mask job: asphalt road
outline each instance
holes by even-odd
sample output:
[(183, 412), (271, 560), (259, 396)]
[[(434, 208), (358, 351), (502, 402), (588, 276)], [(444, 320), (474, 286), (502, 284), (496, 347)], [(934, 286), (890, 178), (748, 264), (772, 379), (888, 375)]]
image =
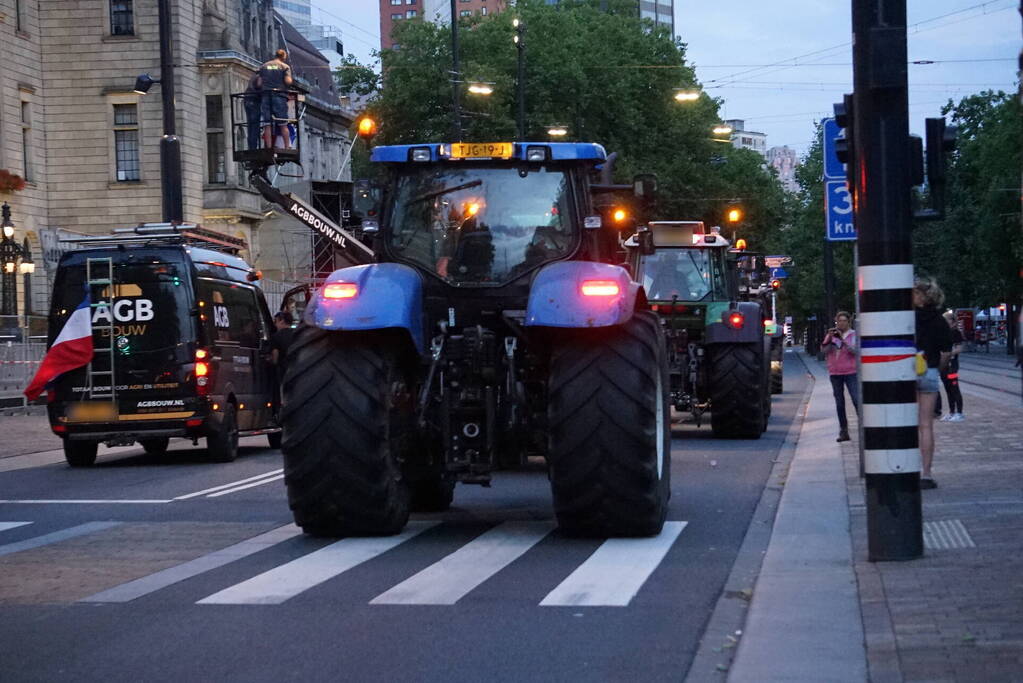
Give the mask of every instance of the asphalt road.
[(256, 438), (243, 440), (242, 458), (231, 464), (206, 464), (203, 450), (181, 441), (166, 458), (149, 457), (136, 448), (103, 450), (95, 468), (70, 470), (58, 451), (0, 459), (0, 658), (3, 681), (218, 680), (500, 681), (681, 680), (689, 666), (806, 388), (806, 373), (797, 358), (787, 354), (784, 394), (775, 396), (769, 430), (757, 441), (712, 440), (708, 426), (677, 425), (672, 444), (673, 497), (666, 530), (655, 539), (601, 541), (564, 538), (554, 528), (548, 483), (543, 468), (497, 474), (492, 489), (459, 486), (452, 510), (439, 515), (415, 515), (404, 535), (386, 539), (323, 540), (304, 537), (291, 525), (282, 479), (280, 455)]

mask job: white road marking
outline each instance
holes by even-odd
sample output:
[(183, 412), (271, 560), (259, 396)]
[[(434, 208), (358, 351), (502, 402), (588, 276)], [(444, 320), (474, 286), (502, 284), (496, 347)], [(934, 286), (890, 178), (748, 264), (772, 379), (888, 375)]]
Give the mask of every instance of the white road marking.
[(40, 547), (121, 525), (123, 522), (90, 522), (47, 534), (17, 542), (4, 545), (0, 545), (0, 556)]
[(400, 535), (385, 537), (358, 537), (346, 538), (202, 599), (196, 604), (279, 604), (348, 570), (378, 556), (436, 525), (439, 522), (411, 521)]
[(212, 498), (259, 486), (279, 480), (284, 478), (284, 473), (261, 480), (210, 494), (205, 497)]
[(214, 492), (244, 484), (260, 479), (283, 473), (283, 469), (279, 469), (244, 479), (217, 486), (173, 498), (176, 500), (184, 500), (201, 496)]
[(0, 532), (11, 529), (16, 528), (27, 525), (33, 522), (0, 522)]
[(166, 504), (174, 501), (170, 499), (125, 499), (121, 500), (115, 499), (12, 499), (8, 500), (0, 500), (0, 504), (111, 504)]
[(525, 553), (554, 529), (554, 524), (547, 522), (505, 522), (481, 535), (463, 547), (372, 600), (370, 604), (409, 604), (448, 605), (453, 604), (502, 569)]
[(627, 606), (666, 554), (688, 522), (665, 522), (663, 530), (658, 536), (650, 538), (619, 538), (607, 540), (581, 565), (541, 601), (540, 606)]
[(124, 603), (225, 565), (302, 534), (302, 530), (293, 524), (289, 524), (195, 559), (111, 588), (83, 599), (82, 602), (103, 603)]

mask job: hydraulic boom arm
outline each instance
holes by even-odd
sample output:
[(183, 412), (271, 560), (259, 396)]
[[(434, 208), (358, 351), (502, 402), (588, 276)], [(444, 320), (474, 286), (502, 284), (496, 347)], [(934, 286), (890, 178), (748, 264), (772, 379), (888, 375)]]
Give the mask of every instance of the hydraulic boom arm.
[(283, 193), (272, 185), (261, 174), (255, 173), (250, 176), (252, 184), (267, 200), (276, 204), (306, 225), (312, 230), (331, 241), (334, 245), (356, 264), (366, 264), (375, 262), (375, 256), (371, 248), (358, 240), (350, 233), (334, 223), (319, 212), (291, 193)]

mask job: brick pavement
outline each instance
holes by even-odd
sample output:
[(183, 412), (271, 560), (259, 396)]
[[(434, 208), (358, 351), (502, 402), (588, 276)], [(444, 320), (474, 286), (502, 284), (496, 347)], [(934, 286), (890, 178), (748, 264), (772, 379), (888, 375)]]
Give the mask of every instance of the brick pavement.
[(977, 547), (942, 549), (928, 547), (924, 558), (908, 562), (868, 563), (863, 484), (858, 475), (858, 447), (856, 439), (842, 445), (850, 506), (854, 556), (871, 682), (1023, 681), (1023, 415), (1018, 394), (999, 400), (966, 394), (965, 403), (966, 422), (935, 422), (936, 449), (934, 475), (940, 488), (923, 492), (924, 523), (958, 519)]

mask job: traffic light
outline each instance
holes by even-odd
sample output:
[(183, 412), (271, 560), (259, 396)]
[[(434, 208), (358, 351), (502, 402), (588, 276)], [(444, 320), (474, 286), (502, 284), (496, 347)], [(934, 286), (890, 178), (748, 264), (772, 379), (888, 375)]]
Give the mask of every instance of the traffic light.
[(374, 119), (368, 116), (363, 116), (358, 122), (358, 135), (368, 142), (377, 134), (377, 125)]
[(782, 284), (781, 280), (776, 278), (770, 281), (770, 286), (772, 290), (776, 291), (780, 289)]

